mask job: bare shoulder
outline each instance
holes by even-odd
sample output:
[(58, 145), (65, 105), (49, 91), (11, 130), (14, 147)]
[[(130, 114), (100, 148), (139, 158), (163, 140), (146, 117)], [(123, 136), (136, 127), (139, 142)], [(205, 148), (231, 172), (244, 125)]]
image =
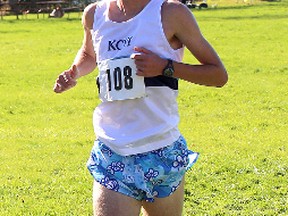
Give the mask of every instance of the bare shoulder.
[(93, 28), (94, 16), (95, 11), (97, 6), (97, 2), (95, 3), (93, 3), (87, 6), (84, 10), (82, 20), (83, 26), (86, 28), (91, 29)]
[(162, 14), (162, 20), (164, 28), (164, 30), (168, 39), (176, 41), (187, 46), (192, 37), (201, 36), (198, 25), (191, 11), (188, 7), (177, 0), (168, 0), (163, 3), (161, 12)]
[[(189, 8), (185, 5), (180, 2), (181, 1), (175, 0), (168, 0), (163, 3), (163, 13), (166, 14), (170, 14), (170, 18), (171, 17), (175, 18), (174, 19), (180, 16), (191, 14), (191, 12)], [(171, 14), (172, 14), (174, 15), (171, 16)]]
[(162, 15), (164, 23), (165, 24), (171, 29), (175, 37), (179, 39), (183, 44), (187, 45), (188, 39), (191, 39), (192, 34), (194, 38), (197, 36), (201, 36), (200, 30), (197, 22), (192, 12), (187, 6), (176, 0), (168, 0), (163, 3), (162, 11)]
[(176, 31), (175, 33), (179, 31), (183, 31), (183, 30), (187, 29), (187, 27), (193, 28), (197, 27), (196, 19), (194, 17), (191, 11), (188, 7), (177, 0), (168, 0), (163, 3), (162, 8), (162, 17), (164, 22), (168, 23), (168, 25)]

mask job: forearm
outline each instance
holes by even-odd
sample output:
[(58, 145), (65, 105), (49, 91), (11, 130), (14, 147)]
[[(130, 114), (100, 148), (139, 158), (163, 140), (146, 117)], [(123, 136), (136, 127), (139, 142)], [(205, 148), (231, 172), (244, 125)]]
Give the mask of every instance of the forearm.
[(223, 65), (222, 64), (216, 65), (207, 64), (201, 65), (192, 65), (176, 62), (173, 63), (174, 69), (174, 77), (182, 79), (196, 84), (210, 86), (222, 87), (226, 84), (228, 80), (228, 76), (226, 71)]
[(96, 66), (96, 61), (95, 57), (90, 55), (86, 52), (84, 47), (81, 47), (76, 56), (72, 65), (76, 65), (78, 71), (78, 75), (77, 78), (84, 76), (90, 73), (95, 69), (97, 65)]

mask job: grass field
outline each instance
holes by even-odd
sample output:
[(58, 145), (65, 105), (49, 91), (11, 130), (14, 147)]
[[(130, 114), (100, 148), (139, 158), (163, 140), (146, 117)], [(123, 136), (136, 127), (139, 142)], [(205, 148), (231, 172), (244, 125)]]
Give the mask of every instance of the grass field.
[[(185, 204), (185, 216), (196, 215), (288, 215), (288, 141), (287, 137), (288, 117), (288, 54), (287, 50), (288, 20), (288, 1), (268, 2), (253, 5), (237, 4), (221, 7), (220, 0), (217, 8), (193, 11), (205, 36), (219, 53), (229, 73), (229, 83), (222, 89), (211, 88), (180, 82), (179, 108), (181, 117), (180, 129), (187, 140), (191, 149), (200, 152), (200, 159), (186, 177)], [(85, 167), (94, 139), (91, 117), (94, 107), (99, 103), (95, 86), (96, 71), (80, 80), (77, 87), (61, 95), (53, 94), (52, 87), (55, 79), (59, 73), (70, 65), (82, 41), (82, 26), (77, 14), (71, 14), (69, 19), (37, 19), (31, 15), (24, 19), (17, 20), (13, 17), (4, 17), (0, 24), (0, 215), (91, 215), (91, 194), (92, 178)], [(187, 52), (185, 61), (196, 62)]]

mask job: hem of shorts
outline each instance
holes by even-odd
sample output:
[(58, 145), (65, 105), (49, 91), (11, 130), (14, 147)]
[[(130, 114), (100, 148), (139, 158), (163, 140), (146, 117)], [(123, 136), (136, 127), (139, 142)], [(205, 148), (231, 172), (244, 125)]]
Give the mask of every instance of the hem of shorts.
[(146, 201), (147, 200), (136, 197), (132, 195), (130, 194), (132, 193), (126, 193), (123, 191), (116, 191), (112, 189), (108, 188), (104, 185), (99, 182), (101, 182), (101, 178), (99, 178), (94, 175), (93, 176), (93, 172), (91, 172), (89, 168), (88, 168), (94, 180), (95, 181), (99, 184), (107, 189), (116, 193), (119, 193), (128, 197), (134, 199), (138, 201), (144, 201), (142, 200)]
[(171, 196), (172, 195), (179, 189), (179, 187), (184, 180), (185, 175), (187, 171), (187, 169), (182, 176), (182, 177), (176, 189), (177, 190), (175, 190), (169, 194), (167, 195), (161, 196), (157, 196), (157, 195), (153, 197), (144, 199), (142, 201), (150, 202), (154, 202), (155, 200), (155, 198), (160, 199), (164, 199)]
[(112, 189), (107, 188), (106, 186), (101, 184), (99, 180), (100, 179), (95, 178), (95, 176), (91, 173), (93, 177), (94, 181), (95, 181), (99, 184), (106, 188), (107, 189), (116, 193), (119, 193), (130, 198), (134, 199), (138, 201), (143, 201), (147, 202), (152, 203), (155, 201), (155, 198), (162, 199), (166, 198), (172, 195), (178, 190), (180, 185), (183, 181), (184, 177), (186, 173), (186, 171), (182, 177), (181, 181), (180, 181), (178, 186), (177, 186), (176, 190), (167, 195), (161, 196), (157, 196), (157, 195), (152, 197), (140, 198), (134, 196), (129, 193), (126, 193), (122, 191), (116, 191)]
[(89, 164), (87, 167), (94, 180), (95, 181), (107, 189), (123, 195), (129, 197), (138, 201), (142, 201), (149, 202), (151, 203), (155, 201), (155, 198), (157, 198), (161, 199), (166, 198), (174, 194), (179, 188), (184, 179), (184, 177), (190, 168), (195, 164), (199, 157), (199, 153), (193, 152), (193, 153), (197, 154), (196, 158), (191, 162), (189, 162), (189, 164), (186, 168), (185, 172), (184, 172), (180, 181), (175, 191), (174, 191), (167, 195), (163, 196), (157, 196), (157, 195), (152, 197), (140, 198), (134, 196), (130, 193), (127, 193), (123, 191), (116, 191), (112, 189), (108, 188), (104, 185), (100, 183), (102, 179), (100, 176), (96, 175), (94, 175), (92, 170), (90, 169)]

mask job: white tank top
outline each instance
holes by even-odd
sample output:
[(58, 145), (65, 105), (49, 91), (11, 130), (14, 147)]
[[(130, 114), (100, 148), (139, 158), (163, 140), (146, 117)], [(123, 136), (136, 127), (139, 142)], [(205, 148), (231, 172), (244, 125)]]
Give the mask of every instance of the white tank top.
[(99, 68), (98, 85), (101, 104), (95, 109), (93, 119), (94, 130), (98, 139), (102, 141), (113, 150), (119, 154), (126, 155), (141, 153), (158, 149), (171, 144), (179, 138), (180, 134), (178, 127), (179, 118), (177, 102), (178, 86), (178, 79), (159, 76), (151, 78), (145, 78), (135, 75), (134, 61), (128, 58), (133, 52), (134, 46), (143, 47), (157, 54), (163, 58), (171, 59), (177, 61), (182, 61), (184, 48), (174, 50), (170, 45), (164, 33), (161, 20), (161, 6), (165, 0), (151, 0), (139, 14), (129, 20), (122, 22), (114, 22), (109, 19), (109, 10), (110, 2), (116, 0), (103, 0), (99, 2), (95, 11), (93, 28), (92, 33), (94, 49), (97, 57), (97, 63)]

